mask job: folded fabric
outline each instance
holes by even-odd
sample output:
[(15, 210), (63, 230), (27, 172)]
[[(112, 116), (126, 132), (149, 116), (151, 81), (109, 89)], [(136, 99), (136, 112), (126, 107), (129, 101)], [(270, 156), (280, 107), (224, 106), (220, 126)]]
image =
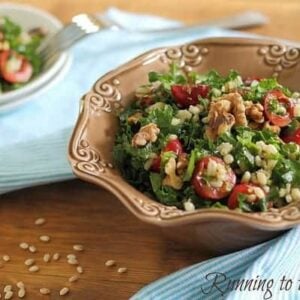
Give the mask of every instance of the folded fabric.
[[(47, 183), (72, 178), (72, 173), (67, 161), (67, 144), (70, 133), (78, 114), (79, 99), (87, 91), (100, 76), (124, 62), (149, 49), (162, 46), (179, 44), (208, 36), (234, 36), (241, 35), (241, 33), (212, 28), (195, 28), (177, 33), (157, 33), (153, 34), (147, 33), (133, 33), (129, 31), (112, 31), (108, 30), (102, 31), (83, 40), (72, 49), (73, 61), (71, 69), (64, 79), (43, 94), (33, 98), (28, 104), (15, 111), (0, 115), (0, 131), (1, 135), (0, 144), (0, 193), (39, 184)], [(104, 15), (105, 19), (116, 21), (126, 28), (131, 30), (136, 28), (145, 29), (179, 26), (181, 23), (152, 16), (138, 15), (131, 14), (114, 9), (110, 9)]]
[(286, 299), (293, 300), (300, 300), (300, 257), (299, 253), (300, 245), (300, 226), (279, 237), (270, 241), (251, 248), (234, 253), (209, 260), (181, 270), (157, 281), (145, 287), (132, 297), (131, 300), (179, 300), (212, 300), (221, 299), (236, 300), (240, 299), (245, 300), (282, 300)]
[(0, 165), (0, 194), (26, 187), (65, 180), (74, 178), (69, 164), (66, 158), (67, 145), (70, 134), (70, 129), (63, 129), (55, 133), (38, 139), (30, 140), (0, 149), (1, 164)]

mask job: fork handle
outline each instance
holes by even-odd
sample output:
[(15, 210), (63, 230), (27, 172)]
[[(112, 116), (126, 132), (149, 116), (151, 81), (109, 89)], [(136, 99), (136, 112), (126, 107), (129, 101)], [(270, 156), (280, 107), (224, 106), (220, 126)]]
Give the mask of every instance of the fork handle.
[(59, 31), (57, 33), (50, 37), (42, 43), (38, 49), (38, 52), (45, 63), (58, 53), (63, 51), (69, 48), (78, 41), (83, 38), (91, 34), (99, 31), (100, 29), (105, 28), (105, 24), (104, 24), (97, 20), (94, 16), (86, 14), (80, 14), (72, 17), (72, 22), (66, 25)]
[(262, 25), (266, 24), (268, 22), (268, 18), (264, 15), (259, 12), (253, 11), (247, 11), (247, 12), (236, 14), (228, 17), (220, 18), (220, 19), (205, 23), (204, 25), (209, 26), (220, 27), (228, 29), (238, 29), (242, 28), (255, 26)]
[(245, 11), (247, 12), (237, 14), (230, 16), (228, 16), (211, 21), (200, 24), (192, 25), (188, 26), (176, 27), (163, 29), (151, 30), (146, 30), (142, 32), (149, 33), (156, 33), (154, 32), (160, 33), (177, 32), (184, 31), (190, 29), (202, 28), (209, 27), (220, 27), (226, 29), (238, 29), (264, 25), (264, 24), (268, 23), (268, 18), (260, 12), (252, 11)]

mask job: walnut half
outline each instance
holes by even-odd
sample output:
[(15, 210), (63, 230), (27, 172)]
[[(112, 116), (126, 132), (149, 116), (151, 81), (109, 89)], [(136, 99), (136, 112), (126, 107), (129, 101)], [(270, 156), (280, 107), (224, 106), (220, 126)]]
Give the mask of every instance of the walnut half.
[(165, 166), (165, 173), (167, 174), (162, 183), (165, 186), (169, 186), (177, 190), (179, 190), (181, 189), (183, 185), (183, 181), (176, 173), (176, 159), (173, 157), (171, 157)]
[(231, 94), (224, 95), (211, 103), (208, 115), (208, 125), (206, 128), (206, 134), (208, 138), (213, 140), (222, 134), (226, 132), (231, 130), (232, 126), (236, 125), (243, 126), (247, 126), (248, 122), (245, 113), (245, 107), (243, 99), (239, 93), (229, 93)]
[(182, 174), (183, 174), (188, 165), (188, 160), (187, 155), (186, 153), (182, 153), (178, 155), (178, 160), (176, 165), (176, 169), (177, 173), (181, 175)]
[(259, 103), (254, 103), (251, 101), (247, 101), (245, 102), (246, 110), (246, 115), (248, 118), (256, 123), (262, 124), (265, 120), (264, 115), (264, 107)]
[(137, 147), (145, 146), (147, 143), (156, 141), (160, 132), (160, 130), (157, 126), (157, 125), (153, 123), (150, 123), (140, 128), (139, 132), (136, 133), (132, 139), (132, 146)]

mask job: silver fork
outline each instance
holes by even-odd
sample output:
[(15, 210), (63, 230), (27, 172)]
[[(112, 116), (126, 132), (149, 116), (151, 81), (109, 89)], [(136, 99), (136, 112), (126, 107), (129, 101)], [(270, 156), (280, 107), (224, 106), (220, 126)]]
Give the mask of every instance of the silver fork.
[(210, 26), (216, 26), (229, 29), (237, 29), (262, 25), (267, 23), (267, 18), (262, 14), (258, 12), (247, 11), (247, 12), (242, 13), (212, 21), (205, 24), (168, 28), (164, 29), (146, 30), (129, 30), (117, 23), (100, 16), (97, 16), (89, 14), (80, 14), (73, 17), (71, 22), (62, 28), (59, 32), (45, 40), (38, 49), (38, 51), (45, 63), (57, 54), (71, 47), (75, 43), (84, 37), (104, 29), (117, 30), (125, 30), (133, 32), (150, 33), (162, 33), (178, 32), (189, 29)]
[(102, 29), (109, 28), (113, 28), (113, 25), (101, 20), (97, 18), (93, 15), (87, 14), (80, 14), (73, 17), (71, 23), (65, 25), (62, 29), (52, 36), (45, 40), (37, 50), (41, 57), (44, 62), (45, 63), (57, 54), (71, 47), (75, 43), (84, 37), (97, 32)]

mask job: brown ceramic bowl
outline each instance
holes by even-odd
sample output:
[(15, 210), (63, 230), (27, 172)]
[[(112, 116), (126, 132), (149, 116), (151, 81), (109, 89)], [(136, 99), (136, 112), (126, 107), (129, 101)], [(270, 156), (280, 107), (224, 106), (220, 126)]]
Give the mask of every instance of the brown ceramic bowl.
[(169, 237), (194, 247), (218, 253), (224, 253), (244, 248), (270, 239), (280, 234), (284, 231), (300, 223), (300, 203), (294, 203), (281, 209), (260, 213), (243, 213), (235, 211), (214, 209), (200, 209), (193, 212), (188, 212), (161, 204), (147, 197), (126, 182), (113, 166), (112, 153), (116, 131), (118, 130), (118, 122), (114, 112), (122, 107), (126, 107), (134, 99), (133, 95), (136, 87), (147, 82), (147, 76), (150, 71), (166, 71), (170, 62), (177, 61), (183, 69), (188, 71), (193, 70), (200, 72), (205, 72), (213, 68), (223, 73), (227, 73), (231, 69), (236, 69), (244, 76), (255, 76), (264, 77), (277, 76), (280, 82), (292, 89), (296, 90), (300, 88), (300, 50), (286, 45), (278, 44), (274, 41), (263, 41), (258, 39), (234, 38), (217, 38), (196, 41), (184, 46), (156, 49), (142, 55), (100, 78), (93, 87), (81, 100), (80, 114), (69, 145), (69, 158), (74, 172), (78, 177), (103, 187), (110, 191), (134, 214), (143, 221), (154, 225), (162, 229)]

